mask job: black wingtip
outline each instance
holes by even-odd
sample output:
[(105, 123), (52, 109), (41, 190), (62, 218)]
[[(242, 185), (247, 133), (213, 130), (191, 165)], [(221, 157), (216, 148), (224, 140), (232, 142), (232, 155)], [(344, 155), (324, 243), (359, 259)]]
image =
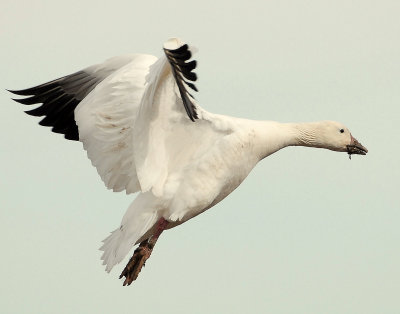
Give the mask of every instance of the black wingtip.
[(7, 89), (5, 90), (13, 94), (20, 96), (29, 96), (34, 94), (27, 94), (26, 95), (25, 90), (13, 90)]
[(11, 90), (7, 89), (7, 91), (16, 95), (23, 96), (30, 96), (34, 94), (34, 93), (31, 92), (31, 89), (19, 90)]
[(189, 60), (192, 56), (192, 54), (187, 44), (184, 45), (176, 49), (170, 49), (164, 48), (164, 50), (167, 56), (168, 56), (170, 60), (171, 58), (176, 59), (175, 63), (179, 62), (179, 60), (183, 60), (184, 61)]
[(20, 99), (12, 98), (12, 100), (25, 105), (30, 105), (38, 103), (39, 102), (35, 99), (35, 96), (31, 97), (25, 98)]
[(187, 85), (193, 90), (197, 92), (198, 92), (198, 88), (192, 83), (185, 81), (183, 82)]
[(187, 114), (191, 121), (194, 122), (198, 117), (196, 110), (196, 107), (190, 98), (194, 99), (193, 95), (189, 93), (186, 87), (188, 87), (194, 91), (198, 91), (196, 87), (192, 82), (197, 81), (197, 76), (195, 72), (192, 71), (197, 67), (197, 63), (195, 60), (189, 61), (192, 55), (188, 45), (184, 44), (176, 49), (170, 49), (164, 48), (165, 53), (168, 60), (172, 68), (172, 72), (177, 83), (182, 100)]
[(21, 99), (12, 98), (10, 99), (16, 102), (21, 103), (20, 100), (23, 100)]
[(185, 78), (191, 81), (197, 81), (197, 77), (196, 73), (192, 72), (181, 71), (183, 72), (181, 72)]
[(169, 53), (167, 54), (182, 55), (180, 54), (187, 52), (185, 51), (189, 50), (189, 46), (187, 44), (183, 44), (183, 45), (175, 49), (172, 49), (164, 48), (165, 51)]
[(33, 116), (39, 116), (37, 117), (45, 115), (45, 112), (43, 112), (42, 107), (43, 106), (38, 106), (40, 107), (34, 109), (23, 111), (27, 114)]
[(24, 105), (28, 105), (41, 104), (41, 105), (33, 109), (25, 111), (26, 114), (33, 116), (45, 116), (39, 123), (40, 126), (53, 127), (52, 132), (64, 134), (66, 139), (75, 141), (79, 140), (78, 128), (74, 119), (74, 111), (80, 100), (76, 98), (76, 93), (70, 94), (63, 88), (66, 83), (69, 86), (79, 81), (77, 88), (83, 88), (79, 84), (87, 88), (89, 92), (93, 89), (92, 86), (88, 87), (84, 85), (94, 79), (88, 75), (82, 80), (81, 71), (77, 73), (42, 84), (37, 86), (22, 90), (17, 90), (5, 89), (9, 92), (22, 97), (20, 98), (12, 98), (12, 100)]

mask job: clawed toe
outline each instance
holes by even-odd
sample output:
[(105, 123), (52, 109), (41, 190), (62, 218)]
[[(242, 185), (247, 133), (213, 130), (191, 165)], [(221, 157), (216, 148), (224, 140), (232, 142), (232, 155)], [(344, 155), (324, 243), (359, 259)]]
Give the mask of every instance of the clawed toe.
[(168, 226), (168, 222), (164, 218), (160, 218), (157, 223), (156, 232), (148, 239), (140, 243), (139, 247), (135, 250), (133, 255), (119, 277), (120, 280), (123, 276), (125, 278), (123, 286), (129, 285), (135, 280), (136, 280), (141, 270), (145, 265), (145, 263), (150, 256), (157, 241), (164, 229)]
[(152, 250), (152, 245), (146, 241), (142, 242), (139, 247), (135, 250), (133, 255), (123, 271), (119, 277), (120, 280), (124, 276), (125, 278), (123, 286), (129, 285), (135, 280), (136, 280), (141, 270), (145, 265), (146, 260), (150, 257)]

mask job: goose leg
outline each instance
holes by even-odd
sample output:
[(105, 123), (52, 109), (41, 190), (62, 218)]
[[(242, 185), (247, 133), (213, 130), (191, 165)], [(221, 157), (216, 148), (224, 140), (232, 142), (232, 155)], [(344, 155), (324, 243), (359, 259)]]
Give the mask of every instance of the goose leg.
[(118, 279), (125, 277), (124, 281), (123, 286), (129, 285), (135, 280), (136, 280), (141, 270), (145, 265), (146, 260), (149, 258), (156, 243), (159, 237), (168, 225), (168, 221), (163, 218), (158, 220), (155, 233), (149, 238), (141, 242), (138, 248), (135, 250), (133, 255), (122, 272)]

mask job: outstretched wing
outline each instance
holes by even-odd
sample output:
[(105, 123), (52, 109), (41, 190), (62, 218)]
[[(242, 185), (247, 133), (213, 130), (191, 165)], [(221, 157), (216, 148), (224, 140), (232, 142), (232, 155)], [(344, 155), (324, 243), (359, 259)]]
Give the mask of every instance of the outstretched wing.
[(175, 38), (166, 42), (164, 46), (165, 55), (158, 59), (153, 56), (139, 54), (113, 58), (100, 65), (93, 66), (73, 74), (33, 88), (13, 92), (20, 96), (32, 96), (18, 101), (25, 104), (41, 103), (43, 105), (27, 113), (45, 117), (40, 124), (52, 126), (54, 132), (64, 133), (66, 138), (81, 141), (93, 164), (107, 187), (116, 191), (124, 190), (128, 193), (152, 191), (157, 197), (170, 198), (178, 190), (180, 179), (195, 158), (201, 158), (226, 130), (222, 122), (215, 123), (215, 116), (205, 111), (198, 105), (189, 91), (197, 90), (193, 83), (197, 78), (194, 72), (196, 61), (191, 61), (190, 47)]
[[(108, 188), (118, 191), (126, 190), (127, 194), (141, 191), (145, 192), (150, 190), (159, 196), (163, 195), (166, 179), (171, 172), (170, 165), (173, 156), (169, 150), (180, 145), (169, 143), (171, 132), (175, 133), (175, 139), (183, 143), (187, 134), (182, 133), (186, 126), (193, 127), (198, 124), (191, 121), (200, 117), (198, 106), (188, 92), (193, 80), (185, 79), (184, 74), (191, 73), (194, 68), (189, 69), (185, 65), (190, 57), (187, 52), (179, 60), (179, 66), (175, 59), (168, 59), (165, 55), (158, 59), (144, 56), (134, 60), (99, 83), (94, 92), (89, 94), (79, 105), (75, 112), (76, 119), (79, 129), (80, 139), (83, 143), (89, 157)], [(171, 43), (166, 48), (172, 54), (177, 54), (176, 50), (183, 46), (178, 40), (174, 38), (176, 49)], [(186, 51), (190, 49), (185, 46)]]
[(35, 116), (45, 116), (39, 123), (41, 125), (51, 127), (53, 132), (64, 134), (66, 139), (78, 141), (79, 137), (78, 129), (74, 117), (74, 111), (78, 104), (103, 80), (112, 73), (132, 61), (135, 55), (131, 54), (112, 58), (101, 64), (95, 65), (74, 73), (34, 87), (22, 90), (10, 90), (10, 92), (20, 96), (31, 96), (26, 98), (13, 100), (26, 105), (42, 104), (39, 107), (26, 111), (27, 114)]
[(96, 89), (85, 98), (78, 106), (75, 111), (75, 117), (79, 130), (80, 140), (93, 164), (107, 187), (116, 191), (126, 190), (127, 193), (133, 193), (140, 190), (140, 185), (137, 178), (133, 155), (139, 140), (134, 137), (133, 129), (137, 121), (139, 109), (146, 86), (146, 77), (149, 73), (150, 67), (157, 61), (157, 57), (146, 55), (137, 55), (130, 63), (110, 75), (97, 85)]

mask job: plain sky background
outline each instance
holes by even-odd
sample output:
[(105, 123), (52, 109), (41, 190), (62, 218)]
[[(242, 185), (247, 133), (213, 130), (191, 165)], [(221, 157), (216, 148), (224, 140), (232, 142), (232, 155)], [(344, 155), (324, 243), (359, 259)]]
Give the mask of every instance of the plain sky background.
[[(400, 203), (399, 199), (400, 47), (400, 4), (399, 0), (219, 1), (37, 1), (1, 0), (0, 5), (0, 120), (0, 208), (0, 313), (363, 313), (400, 313)], [(11, 95), (3, 90), (27, 88), (73, 72), (118, 54), (140, 52), (160, 55), (163, 42), (171, 36), (178, 36), (198, 48), (199, 102), (208, 111), (247, 118), (286, 121), (337, 120), (347, 125), (355, 137), (370, 150), (368, 156), (354, 156), (350, 162), (346, 154), (307, 148), (287, 148), (261, 162), (239, 188), (221, 203), (204, 214), (162, 235), (146, 267), (132, 286), (124, 288), (118, 277), (126, 260), (108, 275), (101, 266), (98, 248), (105, 237), (119, 225), (121, 217), (135, 196), (107, 191), (79, 143), (67, 141), (37, 124), (38, 119), (23, 114), (24, 106), (10, 100)]]

